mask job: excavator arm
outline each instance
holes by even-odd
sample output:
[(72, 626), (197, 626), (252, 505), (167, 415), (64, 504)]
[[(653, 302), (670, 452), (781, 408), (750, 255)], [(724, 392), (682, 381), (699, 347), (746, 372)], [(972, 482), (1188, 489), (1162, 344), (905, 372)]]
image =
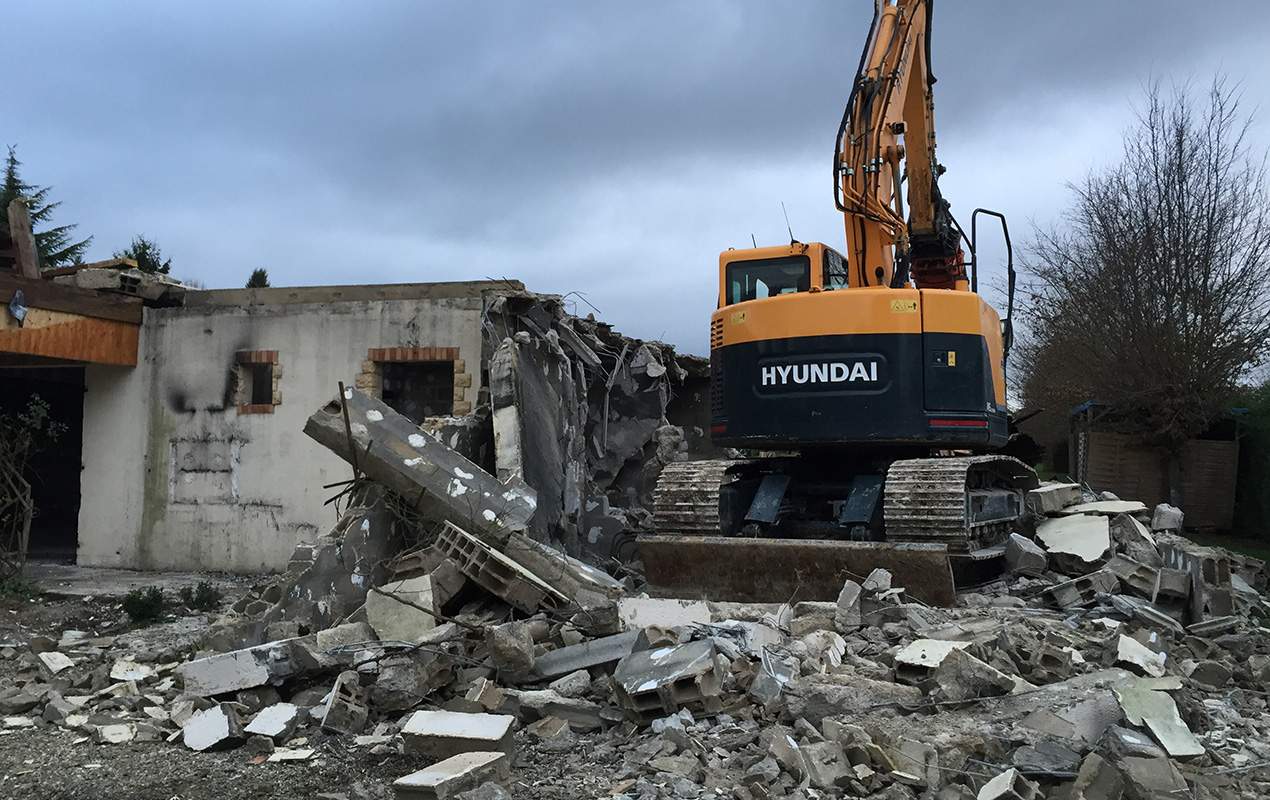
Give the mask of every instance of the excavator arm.
[(912, 279), (918, 288), (968, 289), (964, 260), (959, 244), (960, 234), (938, 189), (938, 175), (943, 171), (936, 160), (930, 44), (932, 0), (875, 0), (875, 14), (836, 140), (834, 158), (834, 186), (836, 207), (844, 213), (851, 286), (904, 286)]

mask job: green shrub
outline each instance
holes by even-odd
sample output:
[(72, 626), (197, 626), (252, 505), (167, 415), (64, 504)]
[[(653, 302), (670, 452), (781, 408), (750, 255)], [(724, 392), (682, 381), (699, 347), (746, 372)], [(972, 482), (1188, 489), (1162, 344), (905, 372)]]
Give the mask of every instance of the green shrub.
[(179, 596), (183, 604), (191, 610), (209, 611), (218, 609), (221, 603), (223, 595), (211, 582), (201, 581), (194, 587), (182, 587), (179, 591)]
[(166, 599), (161, 589), (155, 586), (135, 589), (127, 593), (123, 601), (123, 609), (130, 619), (135, 623), (141, 624), (153, 622), (159, 619), (165, 610)]

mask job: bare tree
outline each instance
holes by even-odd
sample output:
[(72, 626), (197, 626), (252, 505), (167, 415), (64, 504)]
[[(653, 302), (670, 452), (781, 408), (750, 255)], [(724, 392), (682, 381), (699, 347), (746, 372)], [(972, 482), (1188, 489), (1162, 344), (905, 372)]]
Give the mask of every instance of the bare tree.
[(1060, 226), (1037, 233), (1026, 258), (1021, 311), (1027, 332), (1019, 349), (1024, 398), (1029, 405), (1067, 408), (1086, 399), (1106, 405), (1123, 424), (1169, 452), (1170, 496), (1181, 503), (1180, 449), (1185, 441), (1205, 429), (1222, 411), (1242, 377), (1265, 360), (1270, 344), (1270, 213), (1265, 154), (1251, 154), (1247, 139), (1251, 117), (1241, 112), (1238, 93), (1220, 78), (1201, 96), (1182, 86), (1165, 95), (1156, 84), (1146, 88), (1145, 106), (1125, 135), (1121, 161), (1072, 185), (1073, 201)]

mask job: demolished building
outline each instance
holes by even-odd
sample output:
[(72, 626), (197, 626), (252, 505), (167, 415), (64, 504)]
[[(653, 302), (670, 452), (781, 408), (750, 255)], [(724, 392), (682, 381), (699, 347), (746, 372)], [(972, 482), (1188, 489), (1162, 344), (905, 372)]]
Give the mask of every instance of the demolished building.
[(64, 465), (49, 481), (58, 492), (35, 500), (50, 512), (32, 525), (31, 552), (91, 565), (140, 569), (197, 569), (247, 573), (284, 570), (297, 543), (313, 542), (335, 522), (324, 487), (347, 476), (347, 466), (301, 433), (309, 414), (345, 384), (380, 399), (427, 432), (438, 432), (500, 478), (518, 476), (537, 488), (543, 501), (530, 533), (534, 538), (605, 555), (630, 544), (628, 513), (640, 517), (660, 465), (691, 446), (705, 446), (705, 362), (678, 354), (668, 345), (627, 338), (603, 323), (568, 315), (561, 299), (528, 292), (516, 281), (214, 290), (199, 290), (113, 263), (65, 271), (50, 280), (0, 276), (0, 298), (6, 306), (18, 296), (31, 308), (23, 324), (7, 311), (0, 329), (0, 367), (10, 401), (38, 393), (73, 424), (48, 461)]

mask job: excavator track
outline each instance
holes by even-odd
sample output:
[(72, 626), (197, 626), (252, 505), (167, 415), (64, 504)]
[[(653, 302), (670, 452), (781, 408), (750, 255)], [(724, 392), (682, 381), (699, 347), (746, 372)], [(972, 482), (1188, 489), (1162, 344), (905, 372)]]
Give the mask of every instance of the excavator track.
[(671, 463), (664, 468), (654, 490), (654, 519), (658, 534), (677, 535), (719, 535), (721, 528), (719, 513), (719, 495), (727, 469), (740, 462), (736, 460), (702, 460)]
[(965, 457), (943, 457), (897, 460), (887, 470), (883, 511), (887, 542), (945, 543), (950, 553), (965, 553), (994, 546), (1008, 536), (1023, 510), (1023, 492), (1038, 485), (1035, 473), (1020, 461), (1009, 456), (982, 455)]

